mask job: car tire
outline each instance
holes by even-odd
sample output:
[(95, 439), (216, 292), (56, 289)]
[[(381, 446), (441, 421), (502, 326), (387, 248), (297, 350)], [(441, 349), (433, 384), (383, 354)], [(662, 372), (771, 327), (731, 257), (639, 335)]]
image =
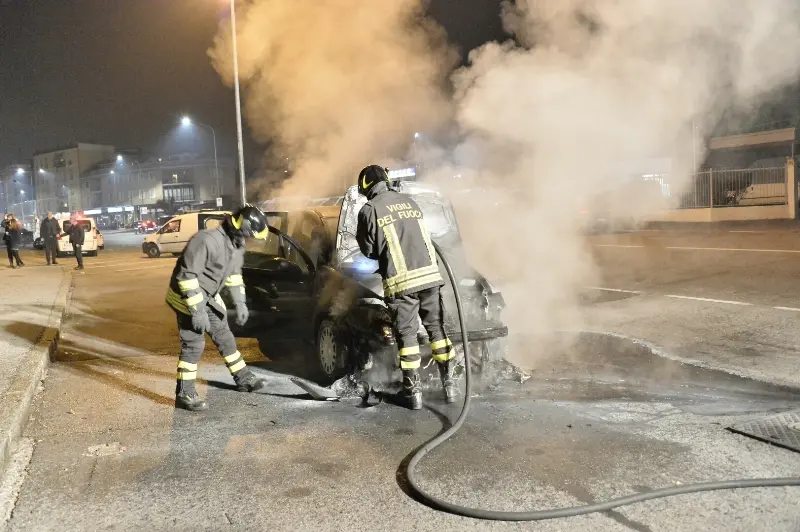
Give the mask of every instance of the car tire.
[(88, 252), (87, 255), (91, 257), (96, 257), (98, 254), (97, 250), (93, 250)]
[(172, 253), (172, 256), (175, 257), (179, 257), (183, 254), (181, 253)]
[(159, 258), (161, 253), (157, 246), (155, 244), (151, 244), (146, 248), (146, 253), (149, 258)]
[(344, 359), (346, 351), (343, 345), (340, 333), (332, 319), (326, 318), (321, 320), (317, 328), (316, 337), (315, 362), (321, 380), (325, 383), (333, 382), (344, 374)]

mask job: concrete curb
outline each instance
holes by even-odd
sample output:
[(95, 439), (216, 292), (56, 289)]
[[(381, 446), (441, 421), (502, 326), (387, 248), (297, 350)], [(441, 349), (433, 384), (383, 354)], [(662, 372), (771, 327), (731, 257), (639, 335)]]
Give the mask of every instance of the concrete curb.
[(57, 348), (63, 320), (72, 286), (71, 270), (65, 270), (59, 290), (45, 328), (40, 338), (27, 353), (19, 371), (14, 376), (0, 406), (0, 476), (4, 472), (27, 422), (31, 405), (40, 383), (45, 377), (50, 358)]

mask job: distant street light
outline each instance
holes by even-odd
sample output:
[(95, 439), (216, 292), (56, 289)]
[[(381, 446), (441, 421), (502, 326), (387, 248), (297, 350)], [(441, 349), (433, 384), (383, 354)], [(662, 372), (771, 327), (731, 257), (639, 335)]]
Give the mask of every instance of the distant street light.
[(115, 174), (114, 170), (112, 170), (111, 169), (110, 174), (114, 175), (112, 174)]
[(41, 174), (45, 174), (45, 170), (41, 168), (39, 170), (40, 175)]
[(16, 172), (18, 176), (19, 175), (23, 175), (25, 172), (26, 171), (22, 168), (18, 168)]
[(123, 160), (123, 159), (122, 155), (117, 155), (116, 158), (117, 162), (122, 162)]
[[(214, 149), (215, 172), (216, 180), (216, 185), (217, 193), (220, 197), (222, 193), (220, 186), (218, 168), (217, 151), (216, 138), (215, 134), (215, 130), (209, 125), (197, 122), (197, 125), (210, 129), (212, 133)], [(187, 116), (183, 116), (181, 120), (181, 124), (185, 127), (193, 126), (193, 122), (191, 118)]]

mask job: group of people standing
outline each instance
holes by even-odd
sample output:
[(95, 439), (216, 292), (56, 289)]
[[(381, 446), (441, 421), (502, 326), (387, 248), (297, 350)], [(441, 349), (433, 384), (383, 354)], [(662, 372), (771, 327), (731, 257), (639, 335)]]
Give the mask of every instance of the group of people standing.
[[(76, 257), (78, 270), (84, 270), (82, 248), (85, 237), (83, 227), (78, 223), (70, 224), (69, 229), (62, 233), (59, 221), (53, 217), (52, 212), (48, 212), (40, 227), (40, 234), (44, 247), (47, 265), (57, 264), (58, 246), (58, 236), (69, 236)], [(2, 224), (4, 231), (3, 239), (6, 245), (10, 267), (15, 268), (25, 266), (20, 257), (19, 251), (22, 240), (22, 224), (11, 214), (6, 214)]]

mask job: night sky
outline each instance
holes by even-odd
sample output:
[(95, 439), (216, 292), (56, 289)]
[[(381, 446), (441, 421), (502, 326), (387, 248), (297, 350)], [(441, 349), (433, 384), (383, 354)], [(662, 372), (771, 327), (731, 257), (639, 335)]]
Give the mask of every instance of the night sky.
[[(206, 55), (220, 22), (227, 22), (226, 2), (215, 0), (0, 0), (0, 166), (28, 160), (34, 151), (48, 150), (80, 141), (113, 144), (119, 149), (190, 149), (203, 143), (210, 150), (210, 136), (202, 130), (194, 134), (176, 128), (184, 112), (215, 128), (220, 155), (235, 156), (236, 137), (233, 89), (225, 88)], [(499, 16), (501, 0), (431, 0), (430, 13), (446, 30), (451, 40), (464, 54), (485, 41), (505, 38)], [(246, 166), (255, 164), (264, 150), (249, 140), (245, 116)]]

